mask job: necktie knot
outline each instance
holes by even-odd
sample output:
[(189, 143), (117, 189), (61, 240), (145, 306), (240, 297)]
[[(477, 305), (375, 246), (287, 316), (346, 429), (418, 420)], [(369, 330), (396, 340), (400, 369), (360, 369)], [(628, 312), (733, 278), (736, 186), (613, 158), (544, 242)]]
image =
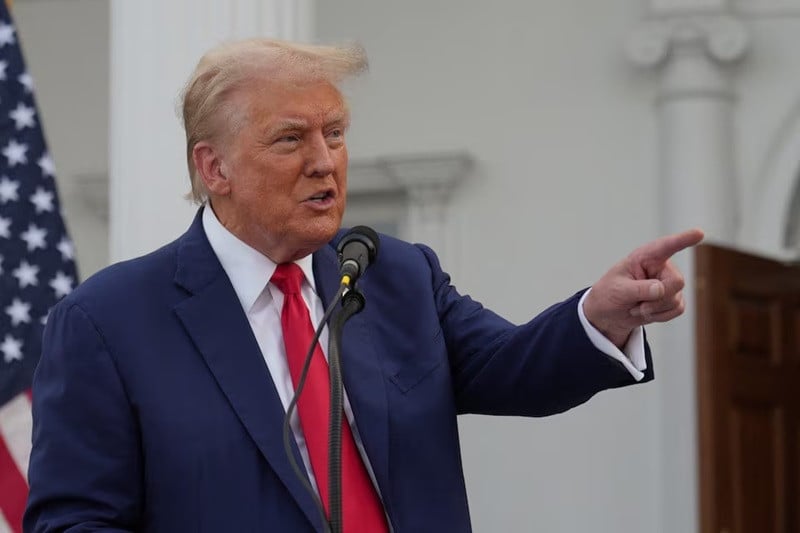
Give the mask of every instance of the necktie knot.
[(300, 293), (301, 286), (304, 276), (302, 269), (296, 263), (284, 263), (277, 266), (275, 271), (272, 276), (271, 281), (284, 295)]

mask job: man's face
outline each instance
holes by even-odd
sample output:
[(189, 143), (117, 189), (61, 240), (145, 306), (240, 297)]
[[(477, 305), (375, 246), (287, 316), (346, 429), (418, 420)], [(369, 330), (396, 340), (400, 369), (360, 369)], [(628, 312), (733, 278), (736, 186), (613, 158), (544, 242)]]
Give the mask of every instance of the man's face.
[(348, 155), (344, 135), (350, 119), (341, 94), (335, 87), (326, 81), (311, 82), (300, 85), (269, 81), (260, 83), (234, 96), (235, 102), (243, 107), (244, 127), (226, 143), (221, 160), (221, 170), (230, 181), (230, 195), (225, 200), (221, 214), (214, 202), (214, 208), (224, 225), (240, 238), (277, 262), (290, 261), (311, 253), (328, 242), (339, 229), (345, 208)]

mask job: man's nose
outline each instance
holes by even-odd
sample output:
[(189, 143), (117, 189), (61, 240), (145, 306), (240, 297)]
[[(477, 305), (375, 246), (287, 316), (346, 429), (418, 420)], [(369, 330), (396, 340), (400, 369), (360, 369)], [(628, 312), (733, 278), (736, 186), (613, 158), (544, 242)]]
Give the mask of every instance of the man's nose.
[(335, 167), (331, 151), (323, 134), (315, 135), (312, 141), (307, 144), (307, 149), (305, 171), (305, 175), (311, 177), (324, 177), (333, 174)]

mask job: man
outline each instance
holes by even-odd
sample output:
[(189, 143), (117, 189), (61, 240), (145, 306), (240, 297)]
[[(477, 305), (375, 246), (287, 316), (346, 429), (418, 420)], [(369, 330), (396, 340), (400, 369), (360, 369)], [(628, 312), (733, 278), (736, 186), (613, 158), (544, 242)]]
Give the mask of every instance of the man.
[[(322, 514), (330, 512), (327, 485), (327, 367), (324, 348), (315, 350), (307, 384), (291, 422), (293, 455), (305, 474), (302, 480), (292, 471), (280, 433), (311, 333), (339, 286), (336, 251), (346, 192), (348, 111), (337, 82), (364, 69), (367, 61), (359, 48), (318, 47), (255, 39), (220, 47), (205, 55), (185, 89), (183, 110), (193, 199), (204, 205), (186, 234), (153, 254), (108, 268), (83, 284), (51, 312), (34, 385), (34, 436), (25, 531), (233, 531), (324, 531)], [(370, 304), (348, 323), (342, 349), (346, 398), (342, 448), (344, 531), (468, 531), (470, 527), (455, 415), (462, 413), (538, 416), (562, 412), (587, 400), (598, 391), (652, 379), (652, 364), (640, 326), (674, 318), (683, 312), (682, 279), (668, 257), (703, 238), (697, 230), (645, 244), (614, 267), (587, 292), (582, 291), (518, 328), (454, 290), (431, 249), (382, 236), (380, 255), (359, 283)]]

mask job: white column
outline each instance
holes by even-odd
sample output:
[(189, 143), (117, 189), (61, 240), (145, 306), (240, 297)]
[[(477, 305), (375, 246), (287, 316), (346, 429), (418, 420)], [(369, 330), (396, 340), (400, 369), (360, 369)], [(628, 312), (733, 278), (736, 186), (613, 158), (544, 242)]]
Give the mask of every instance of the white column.
[(203, 52), (223, 40), (259, 36), (270, 36), (288, 39), (309, 40), (313, 33), (312, 0), (202, 0), (111, 0), (110, 190), (110, 253), (112, 262), (144, 253), (175, 238), (188, 226), (196, 208), (182, 197), (190, 189), (185, 157), (185, 138), (176, 108), (180, 91)]
[[(702, 228), (714, 242), (731, 244), (735, 241), (739, 213), (734, 148), (734, 90), (730, 77), (731, 65), (743, 56), (748, 46), (748, 35), (742, 23), (728, 14), (722, 0), (691, 1), (659, 0), (654, 3), (654, 17), (641, 25), (633, 34), (628, 49), (631, 60), (638, 65), (656, 68), (660, 81), (656, 105), (659, 139), (660, 227), (665, 234), (697, 226)], [(661, 486), (661, 515), (658, 520), (662, 532), (692, 532), (698, 529), (696, 374), (694, 294), (692, 253), (682, 253), (675, 260), (686, 276), (687, 311), (685, 316), (660, 328), (658, 350), (655, 361), (657, 388), (660, 400)]]
[(727, 64), (739, 59), (747, 49), (748, 39), (744, 26), (731, 16), (673, 16), (644, 23), (633, 35), (629, 49), (631, 60), (642, 66), (659, 67), (660, 87), (657, 103), (660, 151), (661, 225), (667, 231), (682, 229), (688, 224), (702, 226), (711, 238), (731, 243), (735, 240), (738, 210), (734, 157), (733, 120), (734, 93)]

